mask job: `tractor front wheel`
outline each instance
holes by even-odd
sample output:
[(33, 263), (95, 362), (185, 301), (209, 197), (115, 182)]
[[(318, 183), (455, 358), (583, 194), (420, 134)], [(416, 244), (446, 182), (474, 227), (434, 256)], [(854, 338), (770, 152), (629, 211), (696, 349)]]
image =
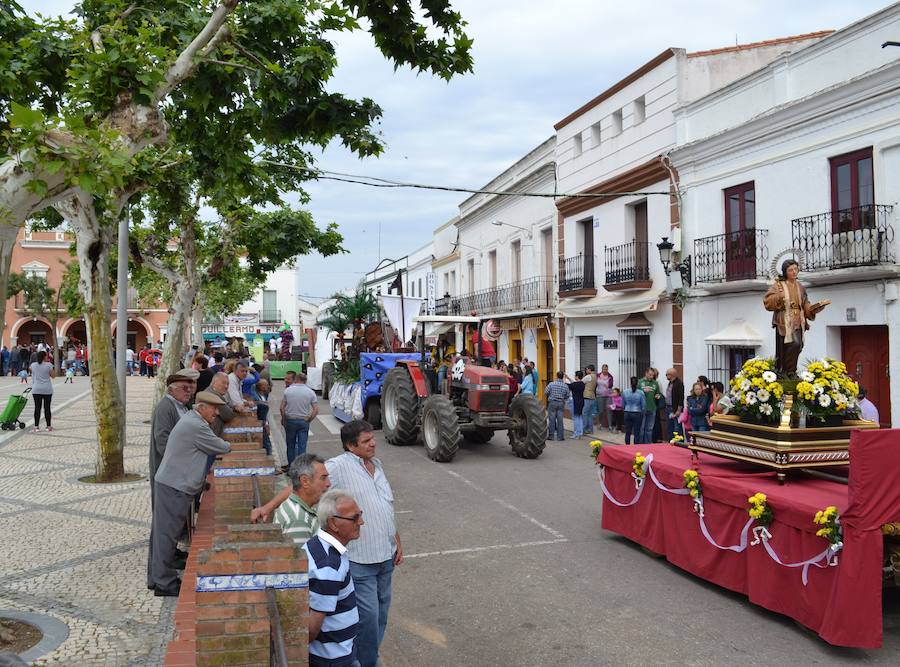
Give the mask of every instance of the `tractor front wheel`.
[(531, 394), (520, 394), (514, 398), (510, 405), (510, 415), (517, 424), (508, 430), (510, 444), (515, 455), (521, 458), (532, 459), (539, 457), (545, 448), (548, 428), (548, 420), (545, 408)]
[(423, 438), (426, 452), (429, 458), (438, 462), (448, 462), (453, 459), (458, 449), (461, 435), (458, 419), (453, 405), (449, 399), (442, 395), (432, 395), (425, 400), (423, 408), (422, 421)]
[(381, 418), (383, 430), (387, 441), (393, 445), (410, 445), (416, 442), (418, 435), (417, 411), (418, 401), (412, 378), (406, 367), (398, 366), (389, 370), (385, 377), (382, 387), (381, 410)]

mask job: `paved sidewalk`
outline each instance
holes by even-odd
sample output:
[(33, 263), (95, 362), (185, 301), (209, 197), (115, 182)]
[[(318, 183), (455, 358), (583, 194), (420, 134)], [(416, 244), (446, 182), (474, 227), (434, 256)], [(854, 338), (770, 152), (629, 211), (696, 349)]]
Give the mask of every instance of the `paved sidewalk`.
[[(161, 665), (162, 647), (171, 634), (170, 620), (175, 599), (154, 597), (145, 585), (146, 551), (150, 525), (150, 488), (147, 478), (130, 484), (92, 485), (79, 483), (76, 478), (93, 473), (96, 453), (96, 425), (89, 393), (60, 410), (54, 410), (54, 432), (34, 434), (25, 431), (0, 443), (0, 608), (51, 615), (68, 626), (69, 636), (58, 649), (34, 662), (43, 665)], [(128, 425), (125, 464), (127, 472), (148, 474), (149, 423), (153, 386), (152, 381), (135, 376), (127, 382)], [(64, 404), (67, 391), (88, 391), (89, 385), (84, 381), (56, 389), (54, 397)], [(4, 381), (0, 388), (0, 400), (10, 393)], [(29, 400), (26, 415), (33, 409)]]

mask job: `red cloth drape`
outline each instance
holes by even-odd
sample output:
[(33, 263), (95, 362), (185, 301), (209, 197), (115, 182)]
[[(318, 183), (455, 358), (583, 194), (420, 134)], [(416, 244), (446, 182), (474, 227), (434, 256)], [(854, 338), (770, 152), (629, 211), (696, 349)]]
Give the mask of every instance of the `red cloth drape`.
[(773, 561), (760, 543), (740, 553), (715, 548), (702, 535), (691, 497), (669, 494), (647, 479), (639, 502), (623, 509), (603, 498), (602, 527), (618, 533), (660, 554), (686, 571), (731, 590), (746, 594), (753, 603), (792, 617), (833, 644), (866, 648), (881, 646), (881, 548), (880, 525), (898, 516), (899, 470), (886, 471), (882, 459), (891, 454), (872, 443), (887, 443), (899, 437), (889, 431), (855, 433), (851, 448), (852, 472), (849, 501), (847, 485), (801, 476), (779, 485), (774, 475), (759, 468), (706, 455), (693, 465), (688, 450), (667, 445), (605, 446), (601, 453), (607, 489), (619, 502), (627, 502), (635, 495), (630, 466), (636, 453), (653, 454), (652, 468), (660, 483), (670, 488), (682, 488), (684, 469), (696, 468), (701, 474), (706, 524), (714, 540), (722, 547), (739, 544), (741, 530), (747, 520), (748, 497), (759, 491), (766, 494), (775, 518), (770, 528), (770, 544), (784, 563), (802, 562), (822, 552), (829, 543), (815, 534), (814, 514), (830, 505), (838, 506), (845, 529), (845, 550), (839, 554), (837, 567), (810, 567), (807, 586), (803, 586), (801, 568), (787, 568)]

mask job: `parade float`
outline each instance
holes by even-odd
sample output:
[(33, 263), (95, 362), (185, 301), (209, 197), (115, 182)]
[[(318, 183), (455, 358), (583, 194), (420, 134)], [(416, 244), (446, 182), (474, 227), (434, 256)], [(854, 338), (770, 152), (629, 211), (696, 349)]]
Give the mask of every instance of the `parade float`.
[(776, 331), (776, 357), (748, 360), (730, 385), (731, 414), (714, 416), (711, 431), (693, 432), (668, 444), (612, 446), (591, 442), (603, 495), (602, 527), (624, 536), (696, 576), (747, 596), (753, 603), (791, 618), (833, 645), (873, 649), (882, 645), (882, 587), (900, 584), (900, 456), (896, 455), (900, 433), (858, 418), (857, 388), (841, 361), (828, 358), (808, 361), (798, 373), (799, 356), (810, 321), (829, 303), (810, 304), (797, 280), (798, 261), (788, 260), (765, 297)]

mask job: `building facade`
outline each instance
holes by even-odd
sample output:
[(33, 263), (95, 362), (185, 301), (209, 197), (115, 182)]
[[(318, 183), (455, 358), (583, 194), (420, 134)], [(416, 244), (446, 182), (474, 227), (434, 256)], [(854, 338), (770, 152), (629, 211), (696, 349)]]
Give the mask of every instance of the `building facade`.
[(762, 298), (783, 258), (797, 255), (811, 301), (830, 299), (832, 303), (815, 318), (800, 360), (829, 356), (842, 359), (879, 409), (883, 425), (900, 420), (900, 378), (891, 378), (889, 368), (900, 362), (900, 268), (896, 265), (900, 174), (900, 49), (882, 49), (881, 44), (900, 35), (900, 6), (894, 5), (795, 52), (781, 55), (767, 66), (705, 96), (680, 106), (675, 112), (679, 146), (670, 157), (679, 174), (683, 197), (683, 254), (690, 254), (694, 280), (684, 310), (685, 366), (689, 377), (701, 373), (725, 382), (749, 356), (774, 356), (775, 346), (770, 314), (762, 309)]
[(690, 54), (681, 49), (667, 49), (555, 125), (559, 192), (576, 194), (557, 200), (560, 343), (560, 363), (570, 375), (589, 364), (607, 364), (620, 387), (627, 385), (629, 376), (641, 376), (648, 367), (684, 369), (681, 311), (670, 302), (671, 285), (659, 257), (657, 246), (666, 238), (674, 241), (676, 254), (682, 251), (679, 222), (678, 176), (667, 156), (677, 142), (674, 110), (751, 72), (786, 54), (818, 41), (828, 33), (818, 33), (711, 51)]

